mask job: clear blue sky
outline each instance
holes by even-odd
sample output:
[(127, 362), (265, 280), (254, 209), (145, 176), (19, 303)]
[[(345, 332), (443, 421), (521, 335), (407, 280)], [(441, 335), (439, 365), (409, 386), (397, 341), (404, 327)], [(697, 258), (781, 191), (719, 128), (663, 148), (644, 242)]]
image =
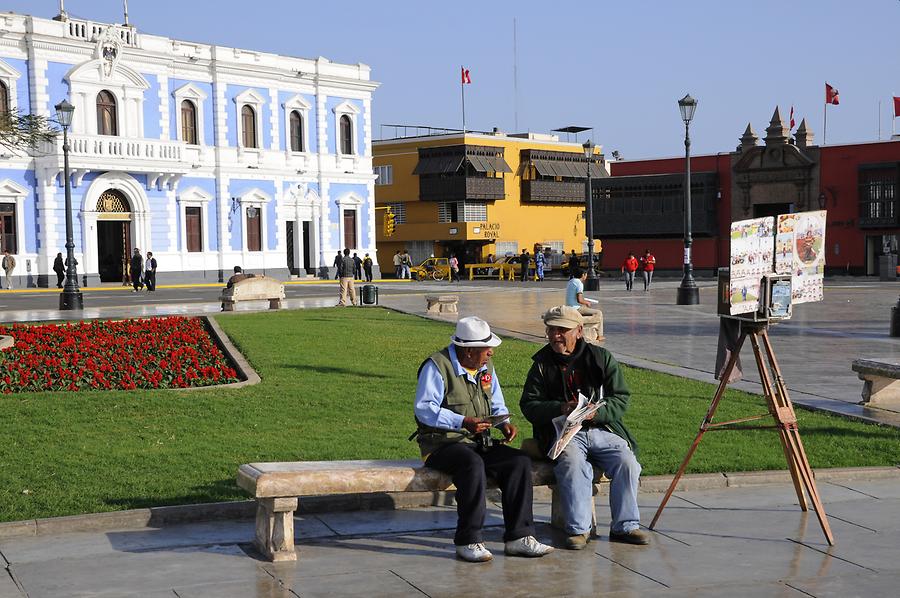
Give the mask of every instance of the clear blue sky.
[[(572, 123), (596, 127), (592, 137), (608, 155), (617, 148), (626, 159), (683, 155), (683, 129), (676, 103), (687, 91), (700, 102), (691, 130), (693, 153), (732, 151), (749, 121), (761, 137), (777, 104), (786, 120), (792, 104), (798, 121), (804, 116), (821, 143), (825, 80), (840, 90), (841, 106), (828, 108), (828, 144), (877, 140), (878, 100), (882, 101), (882, 138), (891, 135), (891, 95), (900, 95), (900, 0), (693, 0), (565, 1), (403, 1), (169, 0), (130, 0), (130, 19), (141, 31), (183, 39), (305, 57), (324, 56), (334, 61), (370, 64), (373, 78), (381, 83), (373, 103), (376, 139), (384, 122), (461, 127), (459, 66), (469, 67), (473, 83), (465, 89), (468, 128), (514, 130), (513, 55), (513, 16), (518, 20), (518, 129), (542, 132)], [(74, 16), (102, 21), (122, 22), (122, 0), (67, 0), (66, 9)], [(51, 17), (57, 13), (58, 0), (14, 0), (0, 3), (0, 9)]]

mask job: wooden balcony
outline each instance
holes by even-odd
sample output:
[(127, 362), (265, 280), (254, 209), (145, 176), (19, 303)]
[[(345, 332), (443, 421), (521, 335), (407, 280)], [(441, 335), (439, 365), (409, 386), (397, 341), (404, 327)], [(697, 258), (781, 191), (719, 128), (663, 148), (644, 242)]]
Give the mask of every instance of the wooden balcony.
[(586, 182), (560, 181), (535, 179), (535, 180), (522, 180), (522, 201), (533, 202), (561, 203), (574, 204), (585, 204)]
[(420, 200), (429, 201), (501, 200), (505, 198), (504, 178), (461, 176), (435, 177), (422, 176), (419, 180), (419, 190)]

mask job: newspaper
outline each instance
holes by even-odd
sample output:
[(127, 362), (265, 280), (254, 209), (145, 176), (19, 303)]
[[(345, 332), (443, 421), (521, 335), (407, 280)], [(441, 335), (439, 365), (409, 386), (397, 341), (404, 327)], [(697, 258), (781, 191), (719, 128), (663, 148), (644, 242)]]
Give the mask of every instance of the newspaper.
[(577, 407), (566, 416), (560, 415), (552, 420), (556, 433), (557, 439), (551, 446), (547, 456), (554, 461), (561, 454), (573, 437), (582, 427), (582, 422), (593, 417), (597, 410), (607, 402), (602, 399), (602, 387), (595, 400), (590, 400), (579, 392)]
[(492, 415), (481, 418), (482, 421), (490, 423), (493, 426), (498, 426), (502, 424), (510, 422), (510, 414), (506, 414), (498, 415)]

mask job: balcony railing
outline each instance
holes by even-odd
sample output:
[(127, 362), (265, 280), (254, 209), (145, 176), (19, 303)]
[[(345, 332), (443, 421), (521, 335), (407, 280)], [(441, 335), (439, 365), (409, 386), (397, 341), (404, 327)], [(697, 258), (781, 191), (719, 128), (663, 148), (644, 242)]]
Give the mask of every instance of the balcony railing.
[(584, 204), (586, 196), (586, 182), (580, 182), (545, 180), (522, 180), (522, 200), (534, 202), (575, 203)]
[[(75, 160), (82, 158), (86, 159), (113, 160), (135, 160), (159, 162), (182, 162), (185, 158), (186, 143), (179, 141), (172, 141), (142, 138), (129, 138), (114, 136), (88, 135), (69, 135), (70, 159)], [(42, 154), (62, 156), (62, 136), (58, 135), (55, 140), (46, 145)]]
[(73, 19), (69, 19), (66, 23), (66, 33), (68, 37), (87, 41), (91, 42), (99, 38), (107, 28), (112, 27), (123, 44), (127, 46), (137, 46), (137, 32), (132, 28), (95, 22), (87, 20)]
[(505, 198), (504, 182), (503, 178), (459, 176), (451, 176), (449, 177), (420, 177), (419, 183), (421, 200), (432, 201), (496, 200), (501, 200)]

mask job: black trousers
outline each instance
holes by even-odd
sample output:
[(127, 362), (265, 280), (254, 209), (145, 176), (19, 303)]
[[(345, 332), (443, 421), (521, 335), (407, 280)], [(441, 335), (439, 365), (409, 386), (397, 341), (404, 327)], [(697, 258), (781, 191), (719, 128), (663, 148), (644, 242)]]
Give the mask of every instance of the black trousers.
[(63, 272), (56, 272), (57, 278), (57, 285), (58, 289), (63, 287), (63, 282), (65, 277), (65, 273)]
[(156, 287), (156, 275), (155, 271), (145, 271), (145, 283), (147, 287), (148, 292), (151, 291), (155, 291)]
[(458, 521), (454, 542), (458, 546), (483, 542), (482, 530), (486, 514), (486, 479), (488, 474), (496, 480), (502, 493), (502, 505), (505, 528), (504, 541), (510, 541), (535, 534), (532, 510), (532, 479), (530, 458), (522, 452), (505, 445), (496, 444), (484, 453), (478, 452), (473, 444), (455, 443), (446, 446), (432, 453), (425, 462), (426, 466), (450, 474), (457, 489), (456, 494)]

